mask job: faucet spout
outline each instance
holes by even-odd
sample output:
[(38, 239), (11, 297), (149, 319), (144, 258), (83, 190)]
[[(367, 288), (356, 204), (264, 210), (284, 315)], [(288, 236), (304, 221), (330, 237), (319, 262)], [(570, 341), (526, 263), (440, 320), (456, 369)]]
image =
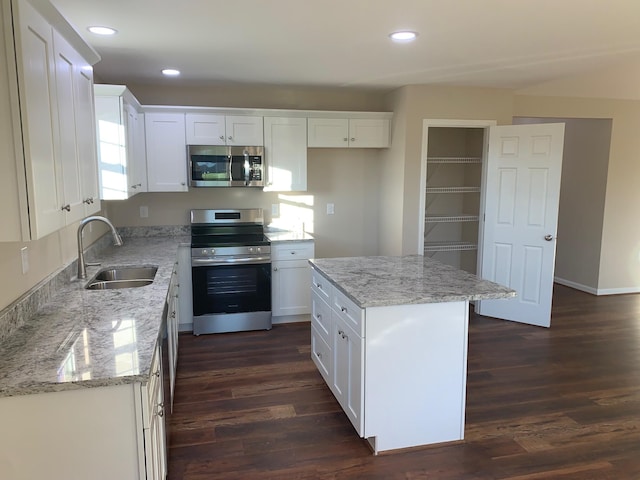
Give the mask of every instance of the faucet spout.
[(84, 253), (82, 235), (84, 227), (89, 223), (93, 221), (99, 221), (105, 223), (109, 228), (111, 232), (115, 246), (122, 246), (123, 242), (121, 237), (114, 226), (106, 217), (100, 216), (89, 216), (80, 221), (77, 232), (78, 258), (77, 262), (78, 264), (78, 272), (77, 276), (80, 280), (86, 278), (86, 264), (84, 258)]

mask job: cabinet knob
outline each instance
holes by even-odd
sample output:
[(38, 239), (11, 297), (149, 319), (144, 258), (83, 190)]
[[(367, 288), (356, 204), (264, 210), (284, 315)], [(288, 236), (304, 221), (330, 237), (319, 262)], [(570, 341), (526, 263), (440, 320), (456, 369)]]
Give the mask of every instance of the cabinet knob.
[(279, 268), (275, 267), (274, 266), (273, 271), (278, 271), (278, 269)]
[(70, 212), (71, 209), (70, 204), (68, 204), (63, 206), (62, 205), (61, 210), (66, 210), (64, 211)]
[(352, 142), (354, 142), (356, 140), (353, 136), (350, 140)]
[(232, 136), (228, 136), (228, 140), (233, 140), (233, 137)]
[(349, 140), (347, 139), (349, 138), (345, 137), (344, 136), (343, 141), (347, 142)]
[(316, 356), (320, 359), (322, 359), (322, 354), (318, 352), (316, 352)]
[(186, 185), (185, 182), (181, 182), (181, 185), (184, 186)]
[(318, 320), (321, 320), (322, 316), (321, 314), (317, 314), (316, 317)]
[(222, 135), (220, 136), (219, 137), (220, 140), (224, 140), (224, 136)]
[(347, 308), (345, 307), (341, 307), (341, 311), (345, 313), (347, 312)]

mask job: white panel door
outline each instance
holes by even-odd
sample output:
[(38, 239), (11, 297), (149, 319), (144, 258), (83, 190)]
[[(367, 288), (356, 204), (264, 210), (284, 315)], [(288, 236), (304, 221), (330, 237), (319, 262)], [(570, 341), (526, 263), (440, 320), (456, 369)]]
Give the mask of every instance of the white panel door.
[(480, 276), (517, 290), (517, 297), (506, 300), (484, 300), (476, 304), (478, 314), (535, 325), (550, 327), (559, 196), (564, 136), (564, 123), (491, 127), (489, 131), (489, 149), (486, 167), (485, 198), (485, 218), (483, 232)]
[(187, 162), (185, 136), (185, 114), (146, 113), (145, 118), (146, 150), (147, 158), (147, 183), (149, 192), (158, 192), (187, 191)]

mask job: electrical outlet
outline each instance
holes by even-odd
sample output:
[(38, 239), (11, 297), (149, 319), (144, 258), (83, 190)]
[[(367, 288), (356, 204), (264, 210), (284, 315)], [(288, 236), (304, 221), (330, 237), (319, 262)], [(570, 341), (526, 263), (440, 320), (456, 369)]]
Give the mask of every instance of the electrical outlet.
[(147, 206), (140, 206), (139, 213), (140, 211), (140, 218), (148, 218), (148, 214), (149, 214)]
[(333, 215), (335, 212), (335, 207), (334, 203), (328, 203), (327, 206), (327, 215)]
[(21, 248), (21, 255), (22, 269), (22, 273), (25, 274), (29, 271), (29, 261), (28, 250), (26, 246)]

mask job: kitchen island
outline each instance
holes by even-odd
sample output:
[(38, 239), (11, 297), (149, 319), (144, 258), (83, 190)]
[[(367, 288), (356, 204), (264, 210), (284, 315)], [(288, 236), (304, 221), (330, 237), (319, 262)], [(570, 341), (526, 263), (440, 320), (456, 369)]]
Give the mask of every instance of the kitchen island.
[(515, 291), (423, 256), (412, 255), (399, 257), (355, 257), (309, 260), (312, 267), (312, 359), (360, 436), (368, 440), (375, 453), (416, 446), (464, 439), (469, 302), (474, 300), (509, 298), (515, 296)]

